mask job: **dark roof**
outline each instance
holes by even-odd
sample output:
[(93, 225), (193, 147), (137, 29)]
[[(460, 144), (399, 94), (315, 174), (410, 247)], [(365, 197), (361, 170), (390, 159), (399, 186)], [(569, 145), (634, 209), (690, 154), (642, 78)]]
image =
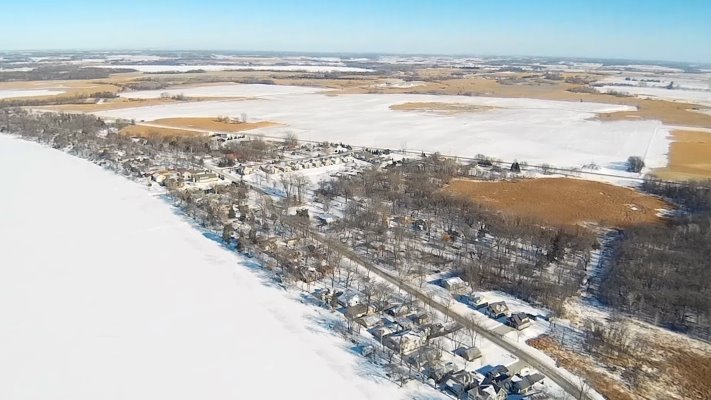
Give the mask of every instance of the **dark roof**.
[(520, 381), (514, 383), (512, 390), (518, 392), (525, 391), (536, 383), (543, 380), (545, 376), (539, 373), (535, 373), (528, 375), (524, 376)]

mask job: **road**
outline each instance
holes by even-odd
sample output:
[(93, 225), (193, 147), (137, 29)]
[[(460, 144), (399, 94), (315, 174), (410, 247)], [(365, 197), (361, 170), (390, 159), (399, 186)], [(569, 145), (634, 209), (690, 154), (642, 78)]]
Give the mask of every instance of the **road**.
[[(474, 320), (455, 312), (445, 305), (437, 301), (421, 290), (407, 283), (360, 256), (351, 249), (339, 242), (328, 238), (321, 233), (313, 229), (308, 223), (304, 224), (302, 219), (289, 216), (281, 215), (280, 221), (294, 228), (307, 232), (311, 238), (327, 246), (351, 261), (359, 265), (409, 294), (465, 327), (477, 332), (483, 337), (517, 357), (521, 360), (542, 373), (553, 381), (574, 398), (582, 400), (598, 400), (581, 387), (582, 383), (570, 378), (559, 371), (557, 367), (552, 366), (522, 346), (517, 343), (509, 341), (499, 334), (480, 325)], [(239, 176), (227, 173), (221, 168), (205, 163), (206, 168), (233, 182), (245, 183)], [(268, 195), (259, 188), (250, 185), (250, 187), (263, 195)]]
[[(570, 395), (577, 399), (591, 400), (596, 399), (581, 389), (581, 383), (571, 379), (559, 371), (557, 367), (551, 366), (537, 356), (516, 343), (509, 341), (500, 335), (478, 324), (465, 316), (455, 312), (445, 305), (437, 301), (425, 293), (370, 262), (339, 242), (327, 238), (322, 234), (309, 227), (310, 237), (328, 246), (353, 262), (358, 264), (438, 311), (460, 324), (477, 332), (483, 337), (517, 357), (521, 360), (542, 373), (557, 384)], [(288, 224), (294, 225), (299, 223), (283, 220)], [(298, 228), (305, 229), (303, 225), (299, 224)]]

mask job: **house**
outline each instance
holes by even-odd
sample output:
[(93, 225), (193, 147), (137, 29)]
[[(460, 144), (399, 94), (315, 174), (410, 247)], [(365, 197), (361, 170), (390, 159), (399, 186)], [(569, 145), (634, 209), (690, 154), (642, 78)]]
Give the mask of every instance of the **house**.
[(416, 350), (426, 343), (426, 336), (423, 332), (410, 330), (406, 330), (400, 332), (394, 333), (387, 336), (383, 339), (383, 344), (398, 353), (402, 354), (406, 354)]
[(470, 362), (483, 356), (481, 350), (475, 347), (464, 347), (464, 346), (455, 350), (455, 354), (461, 357)]
[(490, 384), (500, 382), (509, 378), (509, 372), (508, 368), (502, 365), (498, 365), (491, 368), (485, 373), (485, 376), (481, 383), (487, 385)]
[(412, 224), (412, 226), (413, 230), (418, 231), (427, 231), (428, 229), (428, 225), (426, 221), (422, 219), (416, 219)]
[(401, 304), (395, 304), (388, 307), (383, 311), (388, 315), (396, 317), (407, 315), (408, 312), (409, 314), (409, 307), (405, 305)]
[(449, 277), (451, 278), (446, 278), (441, 280), (441, 286), (450, 291), (455, 291), (460, 289), (466, 286), (466, 283), (459, 277)]
[(332, 291), (328, 288), (323, 289), (319, 288), (320, 289), (316, 289), (313, 293), (313, 296), (325, 303), (330, 303), (333, 295)]
[(360, 303), (360, 296), (358, 293), (351, 291), (347, 291), (338, 296), (338, 301), (339, 305), (346, 307), (351, 307), (356, 305)]
[(459, 397), (464, 393), (478, 385), (478, 381), (475, 374), (471, 372), (465, 370), (461, 370), (451, 374), (451, 376), (445, 382), (443, 386), (445, 390), (447, 390), (456, 396)]
[(435, 347), (425, 345), (414, 352), (407, 356), (405, 360), (407, 363), (417, 367), (418, 369), (422, 364), (427, 364), (441, 360), (442, 352)]
[(321, 226), (325, 226), (329, 224), (331, 224), (337, 220), (334, 216), (330, 215), (323, 214), (323, 215), (316, 216), (316, 220), (317, 220), (319, 225)]
[[(303, 282), (308, 283), (312, 283), (316, 281), (322, 277), (321, 273), (320, 273), (313, 267), (304, 267), (298, 268), (296, 274), (298, 279)], [(276, 248), (276, 244), (274, 244), (274, 248)]]
[(367, 329), (371, 329), (377, 326), (382, 323), (382, 319), (380, 316), (376, 315), (365, 315), (367, 316), (363, 316), (356, 319), (356, 323), (360, 324), (362, 326)]
[(219, 182), (219, 179), (217, 175), (213, 173), (207, 172), (201, 172), (192, 175), (192, 181), (196, 183), (203, 184), (215, 183)]
[(531, 325), (531, 320), (526, 313), (513, 313), (508, 319), (508, 324), (514, 328), (518, 330), (522, 330), (526, 328)]
[(436, 382), (441, 382), (444, 378), (456, 370), (456, 366), (453, 362), (446, 362), (436, 361), (438, 362), (431, 363), (426, 366), (424, 370), (426, 376), (432, 379)]
[(459, 301), (467, 305), (476, 309), (482, 308), (488, 306), (488, 299), (481, 295), (472, 294), (466, 295), (459, 295), (458, 298)]
[(349, 319), (354, 319), (362, 317), (368, 314), (370, 308), (366, 304), (360, 303), (354, 305), (347, 308), (344, 314)]
[(507, 396), (506, 391), (493, 385), (483, 385), (472, 389), (467, 392), (468, 400), (505, 400)]
[(539, 373), (532, 374), (521, 377), (521, 379), (513, 383), (512, 387), (512, 391), (519, 394), (524, 394), (528, 393), (535, 384), (542, 381), (546, 377)]
[(402, 327), (402, 329), (407, 330), (415, 329), (418, 325), (410, 319), (403, 317), (396, 317), (395, 319), (394, 317), (394, 322), (398, 325)]
[(392, 324), (385, 324), (387, 325), (382, 325), (372, 328), (370, 332), (375, 337), (382, 340), (389, 335), (396, 333), (400, 331), (399, 326)]
[(408, 318), (416, 324), (421, 325), (427, 323), (429, 320), (429, 316), (426, 312), (421, 310), (422, 311), (419, 311), (409, 315)]
[(244, 165), (240, 165), (235, 168), (235, 172), (240, 175), (247, 175), (253, 173), (254, 171), (253, 167)]
[(510, 312), (506, 303), (502, 301), (500, 302), (490, 303), (486, 309), (486, 314), (495, 319), (508, 316)]

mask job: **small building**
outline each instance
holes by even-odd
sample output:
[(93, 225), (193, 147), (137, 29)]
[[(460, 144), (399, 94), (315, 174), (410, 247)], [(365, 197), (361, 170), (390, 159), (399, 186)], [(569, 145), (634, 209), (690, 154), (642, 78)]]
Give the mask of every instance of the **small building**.
[(510, 312), (506, 303), (502, 301), (498, 302), (490, 303), (486, 309), (486, 313), (491, 317), (495, 319), (508, 316)]
[(465, 347), (463, 346), (457, 349), (456, 349), (454, 353), (459, 356), (470, 362), (482, 357), (481, 350), (475, 347)]
[(441, 284), (444, 288), (450, 291), (455, 291), (460, 289), (466, 286), (466, 283), (459, 277), (452, 277), (448, 278), (442, 279)]
[(529, 316), (525, 313), (513, 313), (508, 319), (508, 324), (512, 327), (518, 330), (523, 330), (531, 325), (531, 320)]

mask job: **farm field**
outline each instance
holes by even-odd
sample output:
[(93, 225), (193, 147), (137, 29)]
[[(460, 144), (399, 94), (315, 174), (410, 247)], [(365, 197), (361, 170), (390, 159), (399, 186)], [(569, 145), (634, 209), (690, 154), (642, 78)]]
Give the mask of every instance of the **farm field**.
[(662, 179), (669, 180), (711, 179), (711, 132), (686, 130), (677, 130), (672, 132), (672, 142), (670, 146), (668, 166), (654, 170), (653, 173)]
[(568, 226), (591, 223), (604, 226), (623, 227), (635, 224), (660, 222), (659, 214), (661, 210), (671, 208), (665, 202), (655, 197), (639, 193), (630, 189), (599, 182), (565, 178), (541, 178), (499, 182), (463, 180), (454, 180), (446, 190), (452, 194), (470, 199), (475, 202), (510, 215), (540, 221), (546, 224), (556, 226)]
[(273, 127), (280, 124), (267, 121), (251, 122), (231, 122), (221, 121), (217, 118), (192, 118), (186, 117), (184, 118), (167, 118), (146, 122), (152, 124), (174, 127), (182, 129), (191, 129), (215, 131), (226, 132), (239, 132), (252, 130), (262, 128)]
[[(279, 88), (296, 92), (258, 95), (265, 85), (233, 85), (231, 90), (234, 95), (258, 96), (256, 100), (183, 102), (161, 105), (94, 112), (101, 117), (151, 121), (168, 118), (229, 116), (238, 117), (243, 113), (248, 115), (250, 122), (273, 121), (285, 126), (264, 128), (258, 131), (274, 136), (281, 136), (288, 132), (296, 133), (301, 139), (341, 142), (356, 145), (435, 152), (466, 157), (482, 154), (508, 160), (516, 159), (533, 163), (548, 163), (560, 166), (579, 166), (593, 162), (613, 171), (631, 155), (645, 155), (646, 164), (652, 168), (665, 166), (668, 143), (665, 127), (657, 121), (628, 121), (602, 122), (595, 119), (600, 113), (632, 111), (632, 107), (606, 104), (552, 101), (530, 99), (406, 94), (345, 94), (330, 96), (318, 93), (302, 93), (303, 88)], [(455, 103), (489, 110), (484, 112), (450, 114), (392, 110), (391, 105), (410, 103)], [(145, 98), (159, 96), (157, 90), (149, 93), (134, 92), (130, 95)], [(223, 90), (218, 86), (208, 86), (206, 90)]]

